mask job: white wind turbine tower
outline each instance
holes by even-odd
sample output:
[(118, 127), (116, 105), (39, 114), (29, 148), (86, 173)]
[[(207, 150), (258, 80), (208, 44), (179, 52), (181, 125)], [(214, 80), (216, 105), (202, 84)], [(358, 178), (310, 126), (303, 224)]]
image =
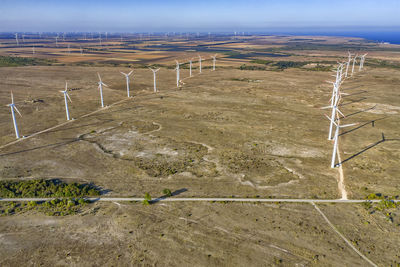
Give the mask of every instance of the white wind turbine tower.
[(322, 107), (321, 109), (324, 109), (331, 108), (332, 110), (330, 121), (330, 126), (329, 131), (328, 140), (332, 140), (332, 134), (333, 126), (336, 114), (340, 113), (344, 118), (346, 116), (338, 109), (338, 105), (340, 100), (340, 94), (338, 85), (336, 83), (332, 83), (334, 84), (334, 87), (331, 101), (331, 105), (326, 107)]
[(189, 72), (191, 78), (192, 76), (192, 59), (190, 59), (189, 62), (189, 66), (190, 74)]
[(99, 73), (97, 73), (98, 75), (99, 80), (98, 85), (99, 85), (98, 87), (100, 92), (101, 102), (101, 106), (104, 107), (103, 94), (103, 85), (107, 87), (109, 86), (107, 85), (106, 84), (102, 82), (101, 77)]
[(56, 43), (56, 47), (58, 47), (58, 40), (59, 36), (58, 35), (55, 37)]
[(12, 91), (11, 94), (11, 98), (12, 102), (13, 103), (6, 105), (10, 107), (13, 121), (13, 123), (15, 131), (16, 138), (19, 139), (20, 137), (16, 120), (15, 111), (22, 117), (21, 113), (19, 111), (16, 107), (14, 103), (14, 99)]
[(15, 33), (15, 37), (17, 46), (19, 46), (18, 35), (18, 33)]
[(360, 72), (363, 68), (364, 63), (365, 59), (365, 56), (368, 54), (365, 54), (360, 57), (360, 63), (359, 70)]
[(346, 64), (346, 68), (345, 75), (346, 79), (348, 76), (348, 71), (351, 60), (351, 54), (348, 50), (348, 60)]
[(70, 119), (69, 111), (68, 107), (68, 104), (67, 97), (68, 99), (72, 104), (72, 101), (67, 91), (68, 91), (67, 83), (66, 81), (65, 89), (64, 91), (60, 91), (62, 94), (63, 92), (65, 104), (66, 115), (68, 122)]
[(127, 94), (128, 97), (130, 97), (130, 93), (129, 82), (129, 77), (133, 72), (133, 70), (131, 71), (127, 74), (123, 72), (120, 73), (123, 74), (126, 78)]
[(353, 60), (352, 70), (351, 77), (353, 77), (354, 70), (357, 56), (357, 54), (356, 54)]
[(327, 116), (326, 116), (336, 127), (335, 133), (334, 136), (334, 143), (332, 155), (331, 164), (331, 168), (335, 168), (336, 166), (335, 161), (336, 163), (336, 159), (338, 144), (339, 132), (340, 128), (343, 128), (353, 126), (358, 124), (356, 123), (348, 124), (344, 125), (340, 125), (340, 119), (336, 120), (336, 122)]
[(70, 44), (68, 44), (68, 54), (70, 54)]
[(216, 59), (216, 55), (214, 55), (213, 57), (212, 55), (213, 63), (213, 71), (215, 71)]
[(178, 88), (179, 88), (180, 74), (180, 65), (178, 61), (176, 60), (175, 59), (176, 63), (176, 68), (175, 68), (177, 76), (176, 77), (176, 83)]
[(153, 69), (149, 68), (153, 73), (154, 83), (154, 90), (155, 94), (157, 92), (156, 81), (156, 71), (157, 73), (160, 69), (161, 68), (157, 69)]
[(200, 55), (198, 55), (199, 61), (199, 71), (201, 74), (202, 70), (202, 59)]
[(35, 54), (35, 46), (33, 44), (32, 49), (32, 54)]

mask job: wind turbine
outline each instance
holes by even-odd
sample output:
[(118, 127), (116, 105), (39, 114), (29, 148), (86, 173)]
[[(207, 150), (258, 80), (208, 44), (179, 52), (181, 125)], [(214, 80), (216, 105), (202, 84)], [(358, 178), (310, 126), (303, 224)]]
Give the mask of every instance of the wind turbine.
[(157, 69), (153, 69), (149, 68), (153, 73), (154, 83), (154, 92), (156, 93), (157, 92), (156, 83), (156, 71), (157, 73), (160, 69), (161, 68)]
[(330, 119), (330, 126), (329, 131), (328, 140), (332, 140), (332, 135), (333, 125), (335, 117), (336, 114), (339, 113), (344, 117), (346, 116), (339, 110), (338, 105), (340, 100), (340, 96), (339, 89), (336, 84), (335, 82), (334, 85), (334, 89), (335, 93), (332, 98), (334, 98), (333, 99), (330, 106), (320, 108), (323, 109), (331, 108), (332, 110), (332, 111)]
[(190, 59), (189, 62), (190, 76), (191, 78), (192, 76), (192, 59)]
[(68, 44), (68, 54), (70, 54), (70, 44)]
[(13, 123), (15, 131), (16, 138), (19, 139), (20, 137), (17, 124), (15, 115), (15, 111), (22, 117), (21, 113), (19, 111), (16, 107), (14, 103), (14, 99), (12, 91), (11, 93), (11, 98), (12, 102), (13, 103), (6, 105), (10, 107), (13, 121)]
[(359, 70), (360, 72), (363, 68), (364, 63), (365, 59), (365, 56), (368, 54), (365, 54), (361, 56), (360, 65)]
[(216, 55), (214, 55), (213, 57), (212, 55), (213, 63), (213, 71), (215, 71), (216, 59)]
[(67, 120), (68, 120), (69, 122), (70, 118), (69, 112), (68, 105), (67, 97), (68, 99), (72, 104), (72, 101), (69, 96), (67, 91), (68, 91), (67, 83), (66, 81), (65, 90), (63, 91), (59, 91), (64, 94), (65, 107)]
[(198, 55), (199, 59), (199, 71), (201, 74), (202, 70), (202, 59), (200, 55)]
[(176, 60), (175, 59), (176, 63), (176, 67), (175, 69), (177, 73), (176, 81), (178, 89), (179, 88), (180, 74), (180, 65), (178, 61)]
[(336, 157), (338, 145), (339, 131), (342, 128), (353, 126), (358, 124), (356, 123), (348, 124), (344, 125), (340, 125), (340, 121), (339, 118), (336, 122), (327, 116), (326, 116), (336, 127), (334, 138), (334, 143), (332, 155), (331, 164), (331, 168), (335, 168), (336, 166), (335, 161), (336, 163)]
[(104, 107), (103, 94), (103, 85), (107, 87), (109, 86), (107, 85), (106, 84), (102, 82), (101, 77), (99, 73), (97, 73), (98, 75), (99, 80), (98, 85), (99, 85), (98, 87), (100, 91), (101, 102), (101, 106)]
[(35, 54), (35, 46), (33, 44), (32, 49), (32, 54)]
[(56, 47), (58, 47), (58, 40), (59, 36), (58, 35), (55, 37), (56, 43)]
[(17, 46), (19, 46), (18, 35), (18, 33), (15, 33), (15, 37)]
[(131, 71), (127, 74), (123, 72), (120, 73), (123, 74), (126, 78), (127, 92), (127, 96), (130, 97), (130, 93), (129, 82), (129, 76), (132, 74), (133, 70)]
[(346, 79), (348, 76), (348, 71), (351, 60), (351, 54), (348, 50), (348, 60), (346, 64), (346, 68), (345, 75)]
[(356, 54), (353, 60), (352, 70), (351, 77), (353, 77), (354, 70), (357, 56), (357, 54)]

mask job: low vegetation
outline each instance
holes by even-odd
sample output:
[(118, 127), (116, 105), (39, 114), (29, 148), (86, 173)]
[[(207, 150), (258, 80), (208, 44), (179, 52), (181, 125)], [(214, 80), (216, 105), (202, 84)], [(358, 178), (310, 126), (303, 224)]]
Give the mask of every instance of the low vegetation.
[(71, 215), (79, 213), (82, 209), (89, 201), (82, 198), (76, 199), (68, 198), (70, 199), (55, 199), (47, 201), (35, 202), (37, 201), (21, 202), (8, 202), (0, 203), (0, 216), (14, 215), (15, 214), (26, 212), (33, 210), (38, 211), (44, 213), (49, 216), (62, 216)]
[(147, 192), (146, 192), (144, 197), (143, 204), (144, 205), (150, 205), (152, 199), (150, 194)]
[(332, 71), (332, 67), (333, 68), (330, 64), (329, 66), (317, 64), (318, 65), (308, 68), (306, 68), (306, 70), (311, 71), (323, 71), (327, 72)]
[(162, 192), (166, 197), (171, 197), (172, 195), (172, 193), (170, 189), (165, 188)]
[(262, 66), (249, 65), (243, 64), (238, 68), (241, 70), (266, 70), (266, 67)]
[(48, 60), (36, 58), (12, 57), (14, 56), (0, 56), (0, 67), (8, 67), (25, 66), (44, 65), (51, 65), (57, 61), (54, 60)]
[[(363, 203), (364, 208), (370, 213), (368, 214), (377, 214), (375, 213), (382, 214), (385, 218), (385, 219), (391, 223), (395, 223), (396, 225), (400, 226), (400, 222), (398, 214), (398, 208), (400, 207), (400, 203), (393, 201), (399, 197), (395, 197), (383, 196), (382, 194), (378, 193), (371, 193), (365, 198), (368, 200), (380, 200), (380, 201), (376, 203), (370, 202), (372, 201), (367, 201)], [(394, 220), (397, 219), (397, 221)]]
[(309, 64), (309, 62), (305, 62), (289, 61), (279, 61), (275, 63), (274, 62), (274, 67), (275, 65), (278, 69), (283, 70), (289, 68), (299, 68), (304, 66), (308, 64)]
[(35, 197), (60, 197), (73, 198), (89, 196), (96, 196), (100, 195), (100, 191), (92, 184), (65, 183), (60, 180), (56, 179), (48, 180), (41, 179), (39, 180), (9, 181), (0, 181), (0, 197), (7, 198)]
[(400, 63), (391, 61), (384, 60), (374, 59), (367, 58), (364, 65), (365, 66), (377, 68), (385, 68), (400, 69)]

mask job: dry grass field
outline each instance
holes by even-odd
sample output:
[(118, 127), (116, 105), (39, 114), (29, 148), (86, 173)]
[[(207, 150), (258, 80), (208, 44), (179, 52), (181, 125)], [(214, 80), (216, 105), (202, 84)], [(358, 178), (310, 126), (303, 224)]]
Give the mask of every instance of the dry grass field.
[[(333, 144), (327, 140), (329, 122), (323, 115), (329, 111), (319, 109), (328, 105), (333, 77), (337, 61), (346, 61), (348, 51), (360, 54), (368, 52), (364, 70), (346, 79), (342, 85), (343, 99), (340, 108), (345, 115), (342, 122), (359, 124), (341, 131), (339, 144), (345, 186), (349, 199), (363, 199), (377, 193), (394, 197), (399, 195), (400, 147), (400, 46), (382, 45), (355, 38), (285, 36), (246, 36), (235, 39), (217, 36), (213, 40), (205, 38), (192, 39), (132, 38), (103, 40), (102, 47), (97, 47), (97, 41), (69, 40), (71, 52), (65, 51), (68, 42), (42, 38), (43, 45), (36, 44), (35, 55), (28, 41), (16, 48), (11, 39), (0, 39), (0, 56), (13, 56), (40, 59), (37, 65), (0, 67), (0, 180), (60, 179), (66, 182), (92, 183), (108, 192), (106, 196), (143, 197), (146, 191), (153, 197), (161, 196), (164, 188), (179, 192), (179, 197), (212, 197), (337, 199), (342, 195), (338, 189), (339, 171), (329, 167)], [(57, 265), (125, 265), (302, 266), (354, 266), (368, 264), (337, 235), (311, 204), (189, 203), (159, 203), (147, 206), (137, 203), (97, 203), (86, 205), (79, 214), (60, 217), (48, 216), (33, 209), (0, 216), (0, 265), (7, 266), (23, 264), (52, 266)], [(360, 204), (326, 204), (319, 207), (336, 227), (361, 253), (380, 266), (397, 266), (400, 262), (398, 243), (400, 239), (399, 209), (372, 211)], [(16, 143), (9, 107), (11, 89), (22, 116), (17, 119), (22, 139)], [(181, 66), (181, 86), (176, 88), (175, 59), (185, 63), (194, 57), (193, 77), (189, 77), (188, 64)], [(72, 121), (66, 122), (63, 95), (64, 81), (68, 81)], [(109, 87), (104, 89), (105, 108), (101, 110), (97, 72)], [(119, 73), (133, 69), (131, 80), (131, 98), (126, 97), (125, 78)], [(153, 75), (148, 66), (162, 67), (157, 74), (158, 93), (153, 93)], [(204, 57), (202, 74), (198, 70), (197, 54)], [(216, 71), (211, 70), (211, 57), (218, 54)], [(40, 43), (33, 38), (29, 42)]]

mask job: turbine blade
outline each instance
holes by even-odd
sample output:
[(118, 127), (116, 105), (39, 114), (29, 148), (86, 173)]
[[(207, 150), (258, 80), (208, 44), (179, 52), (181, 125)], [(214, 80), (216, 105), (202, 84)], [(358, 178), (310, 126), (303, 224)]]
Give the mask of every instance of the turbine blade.
[(127, 76), (127, 74), (123, 72), (119, 72), (122, 74), (126, 76)]
[(338, 112), (339, 113), (344, 117), (347, 117), (338, 109), (336, 109)]
[(110, 87), (108, 85), (102, 82), (103, 85), (107, 87)]
[(328, 116), (326, 115), (324, 116), (334, 124), (337, 126), (338, 126), (335, 121), (334, 121)]
[(333, 106), (324, 106), (326, 107), (322, 107), (319, 109), (324, 109), (333, 108)]
[(72, 103), (72, 101), (68, 93), (66, 93), (66, 95), (71, 103)]
[(129, 77), (133, 72), (133, 70), (131, 70), (128, 74)]
[(14, 104), (14, 100), (13, 93), (11, 90), (11, 96), (12, 104)]
[(97, 72), (98, 77), (101, 82), (101, 77), (99, 73)]
[(358, 123), (351, 123), (353, 124), (340, 125), (339, 127), (341, 128), (353, 126), (360, 124)]
[(17, 106), (13, 106), (13, 107), (21, 117), (22, 117), (22, 116), (20, 112), (16, 107)]

